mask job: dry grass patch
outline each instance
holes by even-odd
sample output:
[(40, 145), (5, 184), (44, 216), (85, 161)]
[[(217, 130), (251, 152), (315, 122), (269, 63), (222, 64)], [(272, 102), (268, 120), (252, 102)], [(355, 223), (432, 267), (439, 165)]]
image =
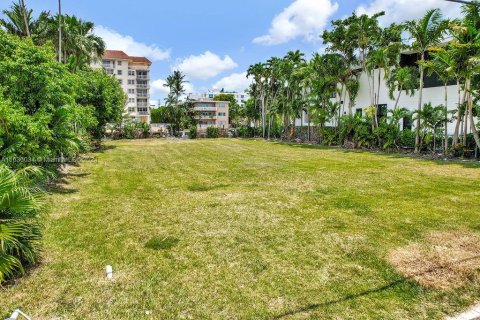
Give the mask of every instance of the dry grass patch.
[(431, 232), (423, 243), (414, 243), (405, 247), (396, 250), (391, 253), (388, 260), (405, 276), (413, 279), (423, 286), (430, 288), (442, 289), (446, 289), (462, 287), (469, 281), (476, 280), (479, 274), (480, 266), (480, 235), (470, 231), (458, 231), (448, 232)]

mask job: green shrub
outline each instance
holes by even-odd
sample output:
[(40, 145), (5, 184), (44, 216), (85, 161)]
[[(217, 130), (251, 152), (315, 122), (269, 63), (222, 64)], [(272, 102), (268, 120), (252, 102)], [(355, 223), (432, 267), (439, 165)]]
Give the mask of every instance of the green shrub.
[(130, 120), (125, 120), (122, 127), (120, 129), (120, 134), (116, 137), (120, 138), (129, 139), (138, 139), (145, 138), (149, 137), (150, 133), (150, 125), (146, 123), (142, 122), (138, 122)]
[(218, 138), (220, 133), (220, 131), (218, 127), (208, 127), (207, 130), (207, 137), (210, 138)]
[(10, 200), (2, 202), (0, 209), (0, 283), (10, 279), (17, 275), (24, 273), (25, 267), (35, 264), (37, 262), (39, 246), (39, 241), (41, 237), (41, 231), (37, 216), (41, 204), (39, 191), (31, 187), (32, 181), (27, 178), (33, 174), (37, 176), (40, 171), (36, 168), (30, 167), (24, 169), (16, 172), (9, 169), (5, 165), (0, 165), (0, 193), (4, 198)]
[(415, 131), (409, 130), (403, 130), (400, 135), (400, 146), (406, 148), (414, 148), (415, 146), (415, 140), (416, 136)]
[(191, 126), (189, 130), (189, 138), (192, 139), (196, 139), (197, 137), (197, 127), (195, 126)]

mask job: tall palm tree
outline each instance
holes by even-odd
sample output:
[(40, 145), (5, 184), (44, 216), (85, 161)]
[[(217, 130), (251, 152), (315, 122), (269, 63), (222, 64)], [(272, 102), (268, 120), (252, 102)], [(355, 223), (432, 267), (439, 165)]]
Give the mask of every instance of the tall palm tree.
[[(420, 82), (419, 89), (419, 97), (417, 114), (421, 115), (423, 100), (424, 76), (424, 67), (423, 63), (425, 62), (427, 52), (430, 47), (439, 45), (444, 38), (447, 27), (447, 22), (442, 19), (442, 15), (440, 9), (432, 9), (427, 11), (425, 15), (420, 20), (412, 20), (405, 22), (405, 27), (413, 42), (411, 46), (419, 55)], [(416, 124), (416, 129), (415, 152), (416, 153), (420, 152), (420, 133), (421, 117), (417, 115)]]
[[(470, 122), (470, 128), (478, 148), (480, 148), (480, 138), (474, 121), (473, 102), (474, 96), (478, 97), (477, 84), (472, 85), (480, 72), (480, 40), (480, 8), (476, 5), (464, 5), (462, 9), (464, 17), (461, 21), (457, 21), (452, 24), (451, 33), (454, 38), (450, 49), (452, 55), (458, 63), (458, 70), (460, 70), (460, 77), (464, 79), (464, 93), (466, 105), (466, 109), (464, 113), (464, 144), (466, 141), (467, 127)], [(459, 119), (457, 119), (457, 124), (454, 137), (454, 147), (458, 142), (458, 132), (457, 128)]]
[(256, 64), (252, 65), (248, 68), (247, 73), (247, 78), (253, 77), (256, 90), (259, 94), (259, 97), (261, 105), (262, 131), (262, 137), (265, 138), (266, 136), (266, 88), (265, 81), (266, 69), (265, 64), (261, 63)]
[(174, 70), (172, 74), (167, 77), (164, 87), (168, 87), (170, 91), (169, 97), (167, 101), (168, 103), (173, 105), (178, 107), (180, 98), (186, 92), (184, 84), (187, 83), (185, 74), (178, 70)]
[(425, 63), (424, 66), (429, 76), (434, 74), (441, 80), (444, 85), (444, 117), (445, 115), (444, 124), (445, 125), (444, 132), (444, 155), (447, 155), (448, 151), (448, 85), (450, 81), (456, 79), (456, 62), (452, 55), (448, 51), (443, 49), (439, 49), (438, 51), (430, 53), (433, 59)]
[(22, 0), (17, 3), (13, 2), (9, 9), (3, 10), (4, 17), (6, 18), (0, 19), (0, 27), (2, 27), (9, 33), (22, 37), (28, 37), (33, 36), (36, 43), (40, 44), (45, 41), (49, 15), (50, 16), (49, 12), (42, 11), (36, 20), (33, 16), (33, 10), (27, 8)]
[(91, 22), (80, 19), (75, 16), (63, 15), (62, 19), (58, 19), (58, 15), (49, 18), (49, 36), (55, 45), (58, 55), (60, 48), (58, 28), (58, 25), (61, 20), (62, 26), (61, 54), (63, 62), (69, 64), (72, 71), (76, 71), (86, 66), (90, 65), (92, 61), (98, 60), (104, 53), (106, 45), (102, 38), (93, 33), (95, 25)]

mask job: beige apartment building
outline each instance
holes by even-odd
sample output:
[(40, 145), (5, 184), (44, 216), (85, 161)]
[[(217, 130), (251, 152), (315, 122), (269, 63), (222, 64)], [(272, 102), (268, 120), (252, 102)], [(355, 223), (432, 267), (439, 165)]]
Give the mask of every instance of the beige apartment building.
[(214, 101), (211, 99), (201, 99), (193, 101), (194, 107), (195, 117), (197, 121), (197, 128), (199, 132), (203, 132), (207, 130), (208, 127), (217, 127), (225, 130), (229, 129), (229, 102), (221, 101)]
[(124, 91), (128, 96), (127, 104), (125, 108), (125, 114), (135, 121), (151, 123), (150, 102), (150, 71), (151, 61), (144, 57), (130, 56), (123, 51), (113, 50), (105, 50), (101, 63), (97, 63), (94, 67), (103, 67), (107, 74), (114, 75), (121, 84)]

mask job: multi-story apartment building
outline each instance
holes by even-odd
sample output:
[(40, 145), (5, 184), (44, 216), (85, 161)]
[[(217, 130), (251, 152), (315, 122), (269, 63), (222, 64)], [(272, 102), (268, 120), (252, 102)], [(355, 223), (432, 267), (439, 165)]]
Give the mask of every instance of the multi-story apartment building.
[(191, 100), (206, 99), (213, 99), (217, 96), (223, 94), (230, 94), (234, 96), (238, 104), (239, 105), (243, 107), (244, 106), (246, 102), (250, 97), (247, 93), (229, 92), (224, 91), (220, 90), (212, 90), (214, 91), (210, 91), (202, 93), (189, 93), (187, 97)]
[(221, 101), (214, 101), (211, 99), (204, 98), (193, 101), (193, 109), (195, 113), (195, 117), (197, 121), (197, 128), (199, 132), (203, 132), (209, 127), (217, 127), (220, 129), (229, 129), (229, 102)]
[(125, 114), (133, 120), (136, 121), (151, 123), (150, 106), (150, 71), (151, 61), (144, 57), (130, 56), (123, 51), (113, 50), (105, 50), (101, 63), (96, 63), (93, 67), (103, 67), (107, 74), (113, 75), (117, 78), (128, 97), (127, 103), (125, 107)]

